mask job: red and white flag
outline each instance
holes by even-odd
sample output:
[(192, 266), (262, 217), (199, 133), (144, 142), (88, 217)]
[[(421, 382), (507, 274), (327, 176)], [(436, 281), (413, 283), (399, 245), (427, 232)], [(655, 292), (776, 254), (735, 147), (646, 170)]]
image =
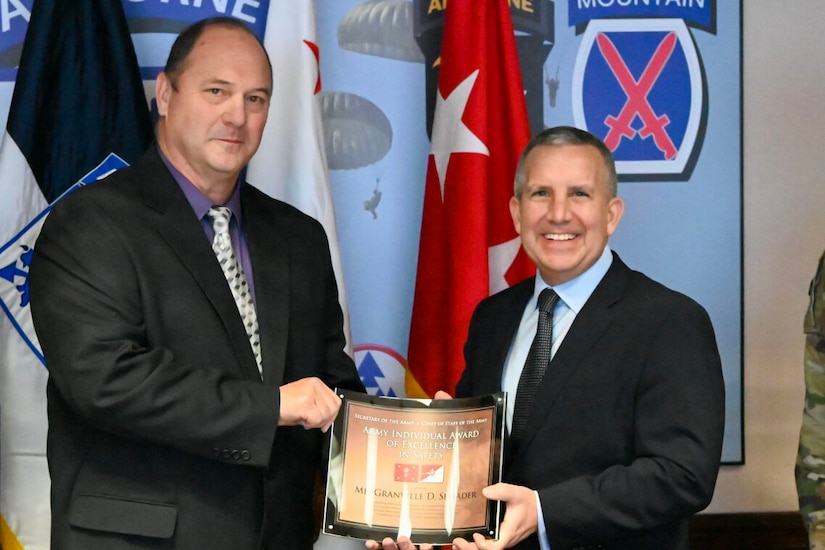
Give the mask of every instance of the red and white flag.
[(264, 40), (273, 68), (273, 94), (267, 123), (259, 150), (250, 162), (247, 172), (247, 180), (270, 196), (285, 201), (320, 221), (326, 230), (335, 271), (347, 338), (347, 351), (352, 355), (348, 312), (334, 210), (324, 145), (320, 98), (321, 83), (314, 0), (286, 1), (272, 0), (268, 13)]
[(446, 8), (437, 101), (434, 117), (426, 184), (417, 275), (410, 336), (406, 390), (408, 396), (432, 396), (439, 388), (452, 393), (464, 367), (462, 350), (472, 312), (480, 300), (535, 273), (535, 268), (524, 255), (509, 212), (509, 200), (513, 195), (513, 182), (518, 156), (531, 137), (512, 23), (507, 0), (451, 0)]

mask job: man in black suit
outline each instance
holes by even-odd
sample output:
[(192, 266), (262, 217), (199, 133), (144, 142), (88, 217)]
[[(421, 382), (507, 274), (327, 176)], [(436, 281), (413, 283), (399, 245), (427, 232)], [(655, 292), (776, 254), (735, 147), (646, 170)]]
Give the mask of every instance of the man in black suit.
[[(56, 205), (43, 227), (29, 274), (34, 324), (50, 370), (48, 389), (48, 459), (52, 483), (52, 549), (211, 548), (311, 548), (316, 533), (313, 520), (313, 482), (321, 462), (323, 437), (341, 404), (332, 386), (364, 391), (352, 361), (344, 351), (343, 324), (326, 236), (319, 222), (239, 181), (239, 174), (259, 146), (273, 86), (271, 68), (264, 47), (243, 23), (225, 17), (197, 23), (179, 35), (156, 85), (158, 112), (157, 142), (136, 165), (78, 191)], [(228, 237), (214, 217), (213, 205), (228, 207)], [(241, 289), (235, 298), (229, 284)]]
[[(616, 196), (617, 178), (612, 154), (598, 138), (577, 128), (559, 127), (543, 131), (528, 144), (518, 165), (511, 214), (525, 250), (538, 267), (538, 275), (482, 301), (474, 312), (465, 348), (465, 370), (455, 390), (459, 398), (508, 390), (507, 425), (511, 435), (505, 442), (504, 482), (484, 489), (486, 498), (506, 501), (506, 511), (497, 542), (475, 535), (472, 543), (458, 538), (454, 548), (476, 548), (670, 550), (688, 548), (688, 517), (710, 503), (720, 462), (724, 420), (724, 386), (714, 332), (707, 314), (696, 302), (628, 268), (607, 245), (623, 214), (623, 201)], [(553, 309), (552, 356), (519, 433), (512, 433), (513, 416), (521, 395), (519, 380), (537, 330), (538, 295), (549, 286), (560, 298)], [(410, 548), (410, 542), (398, 540), (400, 548)], [(384, 549), (396, 546), (387, 539)]]

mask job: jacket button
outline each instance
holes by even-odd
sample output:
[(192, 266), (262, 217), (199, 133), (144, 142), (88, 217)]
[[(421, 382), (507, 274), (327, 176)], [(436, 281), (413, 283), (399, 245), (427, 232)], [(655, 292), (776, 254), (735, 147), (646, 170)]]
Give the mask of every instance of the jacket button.
[(247, 461), (249, 461), (251, 458), (251, 454), (248, 450), (244, 450), (241, 452), (241, 456), (242, 460)]
[(231, 457), (232, 455), (233, 460), (239, 460), (241, 455), (240, 451), (236, 449), (231, 452)]

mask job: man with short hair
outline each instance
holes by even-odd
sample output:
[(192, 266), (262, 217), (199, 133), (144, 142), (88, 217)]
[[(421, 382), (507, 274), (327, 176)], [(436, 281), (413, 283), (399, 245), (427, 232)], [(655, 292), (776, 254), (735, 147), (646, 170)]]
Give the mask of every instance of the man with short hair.
[(261, 42), (242, 22), (227, 17), (199, 21), (180, 34), (156, 83), (158, 112), (157, 141), (137, 164), (78, 191), (57, 204), (45, 222), (30, 270), (31, 305), (35, 327), (49, 367), (48, 401), (49, 411), (48, 459), (52, 483), (52, 549), (209, 548), (311, 548), (317, 531), (313, 519), (313, 482), (321, 462), (323, 438), (341, 404), (332, 387), (364, 391), (353, 363), (344, 351), (343, 321), (326, 236), (318, 221), (238, 180), (241, 172), (260, 144), (272, 90), (271, 66)]
[[(485, 497), (507, 503), (498, 541), (488, 540), (476, 533), (472, 542), (457, 538), (454, 548), (565, 550), (591, 548), (622, 550), (688, 550), (688, 518), (710, 503), (720, 463), (724, 423), (724, 389), (721, 366), (712, 325), (704, 309), (689, 298), (629, 269), (607, 244), (624, 214), (623, 201), (616, 196), (617, 179), (613, 155), (596, 136), (570, 126), (541, 131), (528, 145), (519, 161), (510, 211), (525, 250), (538, 268), (537, 276), (481, 301), (473, 314), (464, 351), (465, 369), (455, 391), (458, 397), (477, 396), (505, 390), (509, 395), (502, 483), (483, 489)], [(524, 403), (528, 365), (536, 362), (543, 372), (533, 386), (535, 395)], [(545, 358), (538, 360), (540, 346), (533, 346), (542, 324), (551, 327)], [(406, 550), (412, 546), (406, 538), (396, 545)], [(396, 548), (395, 542), (386, 539), (384, 549)]]

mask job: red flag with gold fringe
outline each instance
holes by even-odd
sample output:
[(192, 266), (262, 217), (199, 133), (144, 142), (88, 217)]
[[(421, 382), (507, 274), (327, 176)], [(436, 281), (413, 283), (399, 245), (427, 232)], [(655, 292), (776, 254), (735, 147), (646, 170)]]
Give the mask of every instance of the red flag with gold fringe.
[(523, 252), (509, 212), (508, 202), (513, 193), (513, 180), (519, 155), (531, 136), (508, 0), (451, 0), (446, 8), (439, 81), (427, 174), (416, 284), (410, 337), (406, 391), (408, 396), (431, 396), (440, 388), (452, 393), (464, 367), (462, 350), (472, 312), (480, 300), (535, 273), (535, 268)]

